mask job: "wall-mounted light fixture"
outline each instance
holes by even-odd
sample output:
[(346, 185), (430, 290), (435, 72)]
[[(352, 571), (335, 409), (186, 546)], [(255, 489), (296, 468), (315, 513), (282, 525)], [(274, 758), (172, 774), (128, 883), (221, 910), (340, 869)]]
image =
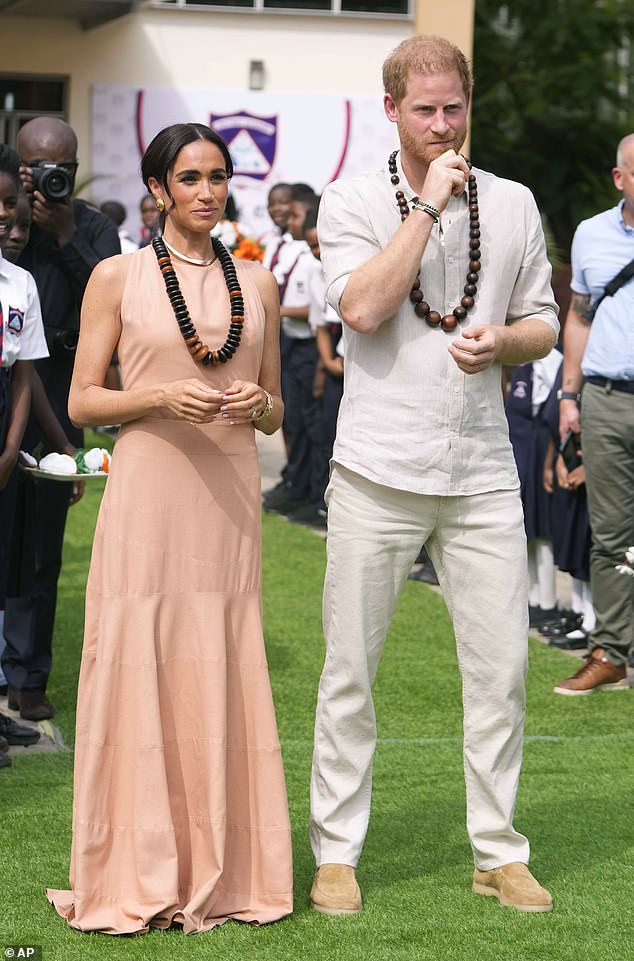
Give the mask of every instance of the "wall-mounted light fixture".
[(263, 60), (251, 60), (249, 63), (249, 90), (263, 90), (265, 83), (265, 65)]

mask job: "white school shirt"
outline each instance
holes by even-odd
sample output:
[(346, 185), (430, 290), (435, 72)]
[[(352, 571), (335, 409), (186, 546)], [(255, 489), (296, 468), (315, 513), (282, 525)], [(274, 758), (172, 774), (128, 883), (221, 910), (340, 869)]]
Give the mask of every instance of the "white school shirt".
[[(294, 259), (287, 262), (288, 270), (282, 283), (286, 284), (281, 301), (285, 307), (309, 307), (309, 289), (310, 277), (314, 258), (307, 243), (303, 240), (294, 240)], [(315, 335), (307, 320), (296, 320), (292, 317), (282, 317), (282, 331), (293, 340), (307, 340)]]
[(309, 326), (314, 334), (319, 326), (325, 326), (333, 323), (341, 325), (341, 320), (338, 314), (326, 299), (326, 284), (322, 266), (320, 261), (313, 257), (313, 262), (310, 267), (308, 283), (309, 291)]
[(285, 274), (294, 260), (293, 251), (298, 251), (304, 245), (304, 241), (295, 241), (290, 233), (287, 232), (282, 235), (278, 235), (276, 239), (266, 245), (262, 263), (264, 267), (272, 271), (279, 285), (283, 280)]
[[(263, 261), (263, 266), (272, 271), (278, 283), (281, 304), (292, 307), (307, 307), (309, 303), (308, 282), (310, 259), (313, 259), (308, 246), (304, 240), (296, 241), (288, 231), (275, 243), (267, 247)], [(314, 335), (307, 322), (284, 317), (281, 317), (282, 329), (286, 335), (294, 339), (308, 339)]]
[(35, 281), (29, 272), (6, 260), (0, 253), (1, 367), (10, 369), (17, 360), (33, 360), (48, 357), (48, 351), (42, 321), (40, 303)]
[(263, 261), (264, 265), (268, 267), (266, 261), (268, 256), (269, 261), (274, 252), (283, 238), (283, 236), (278, 228), (273, 227), (262, 234), (257, 238), (257, 242), (264, 250), (264, 254)]
[(119, 240), (122, 254), (127, 254), (135, 252), (139, 249), (139, 245), (133, 240), (125, 229), (121, 228), (118, 231)]
[(549, 396), (556, 380), (558, 372), (563, 360), (563, 354), (554, 347), (546, 357), (533, 362), (532, 367), (533, 372), (531, 402), (532, 400), (532, 414), (534, 418), (539, 409)]
[[(380, 485), (428, 495), (463, 495), (517, 488), (519, 484), (502, 398), (500, 364), (473, 376), (462, 373), (448, 352), (448, 343), (464, 329), (482, 324), (502, 325), (535, 316), (558, 334), (559, 328), (540, 216), (532, 195), (526, 187), (473, 168), (477, 178), (482, 242), (482, 264), (474, 308), (452, 334), (432, 328), (416, 316), (408, 296), (394, 316), (385, 320), (373, 334), (360, 334), (343, 324), (346, 371), (346, 386), (339, 416), (333, 460)], [(319, 211), (318, 232), (329, 302), (336, 310), (351, 273), (382, 251), (402, 222), (387, 168), (376, 173), (330, 184), (324, 191)], [(466, 193), (452, 198), (442, 216), (442, 230), (435, 224), (421, 262), (421, 282), (427, 302), (442, 315), (450, 313), (463, 296), (469, 245), (469, 216)], [(399, 187), (409, 202), (415, 194), (404, 175), (398, 156)]]

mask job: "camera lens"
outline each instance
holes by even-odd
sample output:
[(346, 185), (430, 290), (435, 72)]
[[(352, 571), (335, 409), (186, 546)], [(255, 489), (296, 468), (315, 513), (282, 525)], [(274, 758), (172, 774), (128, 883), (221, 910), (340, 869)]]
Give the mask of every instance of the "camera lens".
[(55, 331), (52, 342), (52, 354), (59, 356), (76, 350), (79, 336), (79, 331), (70, 328)]
[(33, 189), (41, 192), (48, 201), (61, 201), (72, 194), (74, 178), (70, 176), (65, 169), (52, 163), (36, 165), (32, 168)]
[(58, 167), (54, 167), (44, 172), (40, 180), (40, 189), (43, 195), (48, 199), (54, 201), (62, 200), (72, 193), (72, 186), (70, 178), (64, 169)]

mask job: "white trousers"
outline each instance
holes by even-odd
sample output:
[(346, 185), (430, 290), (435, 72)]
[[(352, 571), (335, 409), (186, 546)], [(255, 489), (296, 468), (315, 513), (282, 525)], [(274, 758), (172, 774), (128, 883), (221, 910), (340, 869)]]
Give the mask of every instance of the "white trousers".
[(513, 828), (513, 814), (521, 765), (527, 658), (528, 612), (526, 543), (519, 491), (500, 491), (468, 496), (439, 497), (402, 492), (374, 483), (335, 463), (326, 497), (328, 508), (328, 552), (323, 606), (326, 658), (319, 688), (311, 785), (311, 842), (317, 863), (341, 863), (357, 866), (369, 822), (373, 757), (376, 744), (376, 723), (371, 688), (398, 598), (422, 543), (426, 544), (453, 622), (463, 693), (467, 828), (477, 867), (485, 871), (514, 861), (529, 862), (529, 842)]

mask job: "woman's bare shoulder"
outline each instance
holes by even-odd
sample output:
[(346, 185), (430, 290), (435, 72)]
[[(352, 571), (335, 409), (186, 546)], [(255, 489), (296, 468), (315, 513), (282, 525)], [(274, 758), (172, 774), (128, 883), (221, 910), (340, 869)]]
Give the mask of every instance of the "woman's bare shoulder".
[(138, 251), (132, 254), (118, 254), (100, 261), (93, 269), (90, 280), (92, 291), (118, 298), (122, 296), (133, 258), (143, 253)]
[(100, 261), (94, 268), (91, 275), (91, 279), (102, 284), (118, 284), (125, 281), (130, 267), (131, 254), (118, 254)]

